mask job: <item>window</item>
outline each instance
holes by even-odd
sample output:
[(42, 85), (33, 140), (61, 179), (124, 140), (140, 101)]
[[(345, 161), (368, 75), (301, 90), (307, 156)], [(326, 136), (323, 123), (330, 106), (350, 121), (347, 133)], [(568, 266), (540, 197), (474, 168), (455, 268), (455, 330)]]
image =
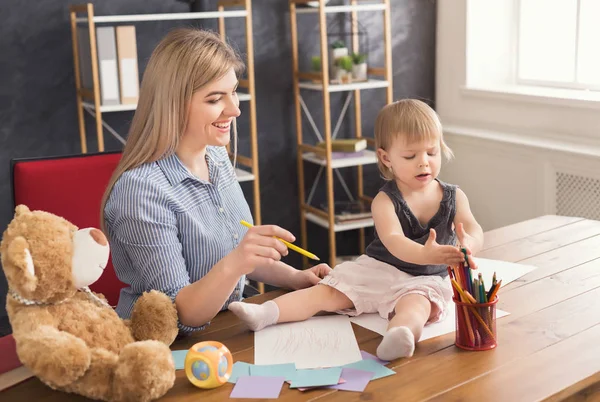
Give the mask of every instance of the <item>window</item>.
[(600, 90), (600, 46), (598, 42), (600, 38), (600, 0), (518, 0), (518, 28), (517, 41), (518, 49), (516, 61), (517, 84), (579, 89)]
[[(436, 61), (436, 107), (446, 126), (473, 130), (470, 134), (484, 138), (502, 138), (522, 144), (526, 142), (544, 147), (558, 147), (557, 143), (567, 143), (575, 149), (589, 151), (589, 146), (600, 148), (600, 85), (583, 84), (577, 89), (574, 72), (572, 81), (542, 80), (539, 75), (545, 74), (547, 61), (539, 63), (537, 59), (528, 59), (538, 68), (525, 69), (521, 67), (523, 73), (531, 72), (530, 77), (522, 73), (519, 78), (517, 68), (524, 60), (518, 57), (520, 33), (518, 28), (521, 14), (526, 18), (529, 14), (520, 12), (521, 3), (534, 4), (529, 0), (445, 0), (438, 2), (437, 46)], [(549, 10), (563, 0), (542, 0), (536, 2), (538, 6), (532, 29), (543, 30), (549, 25), (544, 22), (551, 14)], [(589, 12), (598, 0), (581, 0), (581, 9), (600, 18), (600, 12)], [(600, 68), (588, 68), (593, 75), (600, 73)], [(600, 39), (599, 34), (594, 34), (591, 40)], [(600, 53), (600, 40), (597, 48)]]

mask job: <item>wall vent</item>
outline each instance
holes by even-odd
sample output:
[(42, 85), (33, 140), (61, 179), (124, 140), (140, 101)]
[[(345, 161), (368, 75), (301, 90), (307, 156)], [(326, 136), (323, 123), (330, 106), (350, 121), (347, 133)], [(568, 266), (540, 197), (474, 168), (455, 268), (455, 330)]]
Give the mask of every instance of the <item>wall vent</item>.
[(567, 173), (561, 172), (556, 172), (556, 214), (558, 215), (579, 217), (596, 220), (600, 220), (600, 179)]

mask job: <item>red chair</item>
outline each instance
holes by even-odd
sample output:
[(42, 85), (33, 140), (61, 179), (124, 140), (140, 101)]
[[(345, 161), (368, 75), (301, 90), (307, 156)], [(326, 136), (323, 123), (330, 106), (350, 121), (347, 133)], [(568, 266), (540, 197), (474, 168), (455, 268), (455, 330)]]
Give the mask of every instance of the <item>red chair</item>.
[(8, 372), (21, 366), (22, 364), (19, 359), (16, 352), (16, 346), (15, 341), (12, 335), (8, 335), (0, 338), (0, 355), (3, 357), (0, 360), (0, 374)]
[(0, 360), (0, 392), (17, 384), (33, 376), (33, 374), (30, 370), (23, 366), (17, 355), (15, 341), (12, 335), (8, 335), (0, 338), (0, 356), (3, 356)]
[[(43, 210), (65, 218), (80, 228), (91, 227), (100, 228), (100, 203), (108, 182), (121, 157), (121, 152), (106, 152), (102, 153), (43, 158), (15, 159), (11, 160), (11, 181), (13, 192), (13, 202), (15, 206), (21, 204), (27, 205), (31, 210)], [(102, 277), (89, 287), (96, 292), (104, 294), (110, 305), (116, 306), (121, 288), (125, 286), (116, 276), (110, 259)]]

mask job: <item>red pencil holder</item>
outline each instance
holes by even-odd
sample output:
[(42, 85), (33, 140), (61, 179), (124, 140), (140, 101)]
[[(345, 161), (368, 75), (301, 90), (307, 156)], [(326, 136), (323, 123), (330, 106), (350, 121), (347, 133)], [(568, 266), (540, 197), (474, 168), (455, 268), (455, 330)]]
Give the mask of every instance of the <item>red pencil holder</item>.
[(459, 348), (471, 351), (483, 351), (493, 349), (497, 346), (496, 321), (496, 306), (498, 298), (497, 295), (493, 301), (486, 303), (465, 303), (455, 299), (454, 300), (456, 307), (456, 321), (455, 344)]

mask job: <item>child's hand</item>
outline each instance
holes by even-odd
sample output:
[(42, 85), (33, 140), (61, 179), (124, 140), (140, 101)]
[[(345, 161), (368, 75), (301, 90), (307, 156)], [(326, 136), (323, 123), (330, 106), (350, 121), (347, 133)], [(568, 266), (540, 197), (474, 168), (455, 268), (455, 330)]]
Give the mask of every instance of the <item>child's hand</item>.
[(449, 245), (441, 245), (436, 242), (436, 233), (434, 229), (430, 229), (430, 234), (428, 239), (424, 246), (423, 251), (427, 264), (446, 265), (454, 266), (464, 261), (464, 257), (461, 251), (457, 247)]
[(463, 223), (459, 223), (456, 227), (456, 231), (457, 237), (459, 241), (460, 247), (467, 249), (467, 255), (469, 266), (473, 269), (477, 269), (477, 265), (473, 259), (471, 249), (472, 245), (477, 241), (465, 231)]
[(306, 288), (318, 284), (323, 278), (329, 274), (332, 269), (326, 263), (322, 263), (308, 269), (306, 270), (298, 270), (294, 275), (293, 282), (290, 286), (295, 290)]
[[(466, 251), (467, 258), (468, 264), (471, 269), (477, 269), (478, 267), (474, 259), (473, 258), (471, 250), (468, 247), (460, 246), (460, 248), (464, 248)], [(464, 257), (463, 260), (464, 262)]]

